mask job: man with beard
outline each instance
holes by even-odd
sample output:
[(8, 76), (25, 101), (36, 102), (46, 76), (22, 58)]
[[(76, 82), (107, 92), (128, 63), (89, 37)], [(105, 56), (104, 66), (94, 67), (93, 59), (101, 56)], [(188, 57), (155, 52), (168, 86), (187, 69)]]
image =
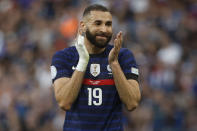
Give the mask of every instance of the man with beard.
[(122, 32), (118, 33), (114, 41), (114, 46), (108, 44), (112, 36), (112, 16), (109, 10), (105, 7), (101, 5), (90, 5), (84, 11), (82, 20), (79, 27), (79, 33), (74, 46), (62, 50), (55, 53), (52, 60), (51, 68), (51, 72), (55, 95), (57, 101), (60, 107), (66, 111), (66, 115), (64, 125), (64, 131), (102, 131), (106, 130), (123, 131), (122, 102), (130, 112), (137, 107), (141, 97), (138, 81), (138, 69), (133, 54), (127, 49), (121, 48), (122, 42)]

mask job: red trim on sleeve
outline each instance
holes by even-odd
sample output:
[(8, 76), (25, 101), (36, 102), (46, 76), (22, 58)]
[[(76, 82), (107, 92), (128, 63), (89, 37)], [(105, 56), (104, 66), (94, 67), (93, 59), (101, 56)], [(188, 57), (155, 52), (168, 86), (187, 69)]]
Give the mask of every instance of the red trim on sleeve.
[(113, 79), (108, 79), (98, 80), (84, 79), (83, 84), (86, 85), (114, 85), (115, 84)]

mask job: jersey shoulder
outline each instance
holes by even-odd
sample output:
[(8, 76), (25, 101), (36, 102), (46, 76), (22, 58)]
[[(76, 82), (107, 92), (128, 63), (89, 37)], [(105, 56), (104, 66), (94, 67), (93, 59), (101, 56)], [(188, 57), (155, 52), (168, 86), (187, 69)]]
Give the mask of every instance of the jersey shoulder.
[(127, 48), (121, 48), (120, 51), (121, 54), (125, 54), (128, 53), (133, 54), (132, 51)]
[(126, 57), (134, 58), (133, 52), (127, 48), (121, 48), (119, 54), (119, 58)]
[(51, 70), (52, 82), (53, 82), (57, 79), (63, 77), (71, 77), (71, 76), (73, 72), (72, 67), (77, 61), (78, 57), (74, 57), (78, 55), (76, 50), (75, 47), (69, 47), (67, 48), (66, 48), (62, 50), (56, 52), (53, 56), (51, 63)]
[(78, 54), (75, 46), (72, 46), (58, 51), (53, 55), (53, 59), (58, 58), (65, 58), (63, 59), (68, 58), (66, 59), (75, 58)]
[[(127, 48), (121, 48), (119, 54), (120, 55), (124, 55), (129, 54), (133, 56), (133, 55), (132, 51)], [(114, 46), (115, 45), (108, 45), (107, 47), (107, 51), (110, 52), (111, 50)]]

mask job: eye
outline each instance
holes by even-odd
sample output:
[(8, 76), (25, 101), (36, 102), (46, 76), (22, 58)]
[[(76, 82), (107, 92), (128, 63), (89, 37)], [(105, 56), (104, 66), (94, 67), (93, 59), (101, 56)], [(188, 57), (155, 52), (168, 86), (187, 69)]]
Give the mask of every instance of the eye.
[(112, 26), (112, 22), (110, 21), (108, 21), (108, 23), (107, 21), (105, 25), (108, 26)]
[(95, 21), (95, 25), (101, 25), (103, 23), (100, 21)]

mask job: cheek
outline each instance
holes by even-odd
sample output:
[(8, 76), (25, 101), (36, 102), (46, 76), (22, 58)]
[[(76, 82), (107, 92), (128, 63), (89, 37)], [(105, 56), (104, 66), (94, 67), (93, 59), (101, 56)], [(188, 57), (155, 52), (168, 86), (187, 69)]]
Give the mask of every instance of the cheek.
[(110, 28), (107, 28), (107, 30), (110, 34), (111, 33), (113, 32), (112, 28), (108, 27)]
[(91, 35), (95, 35), (97, 32), (97, 31), (92, 29), (90, 30), (89, 28), (89, 33), (90, 31)]

